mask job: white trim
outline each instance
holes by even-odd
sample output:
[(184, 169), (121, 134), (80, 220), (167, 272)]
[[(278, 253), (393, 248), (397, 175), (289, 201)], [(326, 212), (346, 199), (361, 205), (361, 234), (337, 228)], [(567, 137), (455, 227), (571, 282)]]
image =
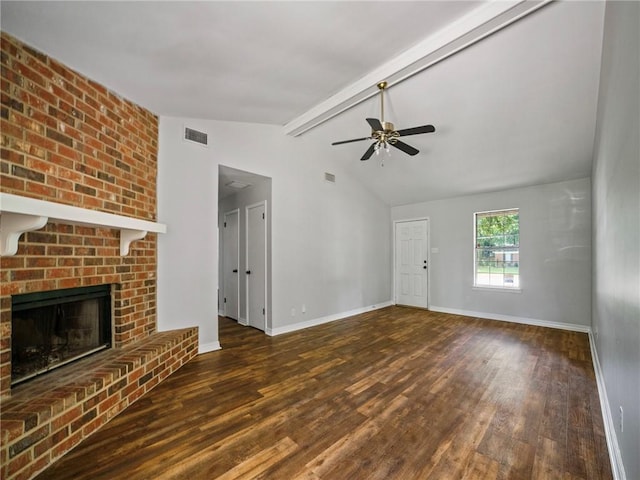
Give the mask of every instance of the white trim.
[(552, 321), (507, 315), (492, 313), (471, 311), (465, 310), (434, 306), (429, 307), (431, 311), (437, 312), (454, 314), (485, 319), (503, 321), (529, 325), (560, 329), (585, 333), (590, 333), (592, 329), (588, 326), (562, 322), (556, 322)]
[(214, 351), (221, 350), (221, 346), (218, 340), (214, 342), (210, 342), (205, 344), (200, 344), (198, 348), (198, 354), (202, 354)]
[(120, 252), (122, 256), (129, 254), (129, 246), (131, 242), (144, 238), (148, 232), (161, 233), (166, 233), (167, 225), (146, 220), (48, 201), (6, 193), (0, 193), (0, 249), (0, 256), (11, 256), (16, 254), (18, 246), (18, 240), (23, 233), (40, 229), (48, 222), (59, 222), (74, 225), (85, 225), (93, 227), (115, 228), (120, 230)]
[(388, 307), (394, 305), (392, 300), (373, 305), (331, 315), (293, 324), (274, 328), (269, 328), (265, 331), (268, 335), (273, 336), (292, 332), (320, 325), (364, 313)]
[[(473, 282), (472, 289), (477, 290), (509, 291), (513, 293), (521, 293), (521, 278), (519, 273), (518, 274), (519, 278), (518, 287), (494, 286), (477, 283), (477, 276), (478, 278), (477, 268), (478, 264), (477, 257), (478, 246), (477, 241), (477, 215), (496, 213), (511, 211), (518, 211), (518, 224), (520, 229), (520, 207), (516, 208), (509, 208), (494, 210), (481, 211), (473, 213)], [(518, 242), (518, 266), (520, 264), (520, 237)], [(519, 266), (518, 267), (518, 273), (520, 271)]]
[(363, 77), (289, 122), (284, 127), (284, 134), (297, 136), (348, 109), (378, 94), (377, 83), (383, 80), (387, 81), (389, 88), (478, 42), (548, 4), (552, 0), (507, 0), (486, 2), (462, 17), (391, 60), (386, 62)]
[(491, 286), (476, 286), (472, 286), (472, 290), (483, 291), (499, 292), (516, 293), (522, 293), (522, 289), (520, 288), (505, 287)]
[(485, 214), (498, 213), (510, 211), (518, 211), (518, 215), (519, 213), (520, 207), (514, 207), (512, 208), (502, 208), (498, 209), (486, 210), (475, 212), (474, 211), (474, 216), (478, 214)]
[(612, 415), (606, 391), (604, 377), (598, 357), (592, 330), (589, 326), (518, 317), (491, 313), (477, 312), (435, 306), (431, 306), (430, 311), (448, 313), (480, 318), (553, 328), (579, 332), (588, 334), (593, 364), (603, 419), (606, 441), (614, 480), (626, 480), (626, 476), (621, 451), (618, 444), (614, 421)]
[(598, 357), (597, 353), (596, 344), (592, 332), (589, 332), (589, 339), (593, 365), (596, 379), (604, 425), (606, 441), (614, 480), (626, 480), (626, 475), (622, 458), (621, 450), (620, 450), (615, 429), (615, 423), (611, 411), (606, 390), (606, 385), (604, 381), (604, 377)]
[(240, 317), (238, 319), (238, 324), (242, 325), (243, 326), (248, 326), (248, 322), (246, 318)]

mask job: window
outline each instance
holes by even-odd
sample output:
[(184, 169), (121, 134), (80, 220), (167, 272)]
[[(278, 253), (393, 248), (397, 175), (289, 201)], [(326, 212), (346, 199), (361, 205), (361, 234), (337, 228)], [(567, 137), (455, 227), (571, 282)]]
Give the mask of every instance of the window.
[(480, 287), (519, 289), (520, 285), (519, 278), (519, 209), (514, 209), (475, 213), (475, 257), (474, 274), (475, 286)]

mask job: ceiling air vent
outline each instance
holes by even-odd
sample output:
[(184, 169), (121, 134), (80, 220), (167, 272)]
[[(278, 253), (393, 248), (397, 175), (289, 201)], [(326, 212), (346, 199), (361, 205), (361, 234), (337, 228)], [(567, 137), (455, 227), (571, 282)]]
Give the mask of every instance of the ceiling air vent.
[(186, 127), (185, 126), (184, 133), (184, 139), (190, 141), (206, 146), (208, 146), (208, 137), (207, 133), (202, 132)]
[(325, 181), (332, 183), (335, 183), (336, 178), (334, 174), (327, 172), (326, 171), (324, 175)]

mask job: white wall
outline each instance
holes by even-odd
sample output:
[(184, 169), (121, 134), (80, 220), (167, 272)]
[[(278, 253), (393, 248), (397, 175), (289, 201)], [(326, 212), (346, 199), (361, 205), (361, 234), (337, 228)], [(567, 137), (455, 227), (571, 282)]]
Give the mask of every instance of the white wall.
[[(159, 221), (167, 223), (170, 232), (159, 241), (159, 328), (174, 328), (196, 320), (207, 327), (205, 333), (210, 339), (210, 328), (216, 329), (218, 269), (214, 256), (217, 245), (217, 169), (220, 164), (272, 178), (272, 326), (275, 331), (297, 324), (303, 324), (388, 302), (391, 297), (391, 224), (389, 207), (353, 180), (328, 158), (324, 157), (329, 142), (321, 145), (309, 137), (287, 138), (277, 126), (162, 117), (160, 125), (159, 176)], [(209, 133), (210, 149), (205, 149), (181, 141), (183, 124)], [(189, 305), (192, 315), (181, 314), (179, 291), (187, 291), (194, 299)], [(330, 164), (338, 179), (335, 184), (326, 183), (323, 176)], [(192, 279), (187, 282), (188, 272), (196, 272), (197, 288)], [(187, 229), (197, 221), (196, 231)], [(191, 291), (194, 286), (198, 289), (198, 297)], [(306, 306), (306, 313), (301, 313), (302, 304)]]
[[(430, 288), (430, 307), (435, 310), (463, 313), (490, 318), (545, 324), (570, 324), (570, 328), (587, 331), (590, 325), (591, 311), (590, 185), (589, 178), (571, 181), (402, 206), (392, 208), (392, 220), (429, 217), (430, 221), (431, 248), (437, 248), (439, 253), (431, 253)], [(520, 208), (520, 277), (521, 293), (473, 289), (474, 212), (503, 209)]]
[[(593, 173), (593, 208), (594, 212), (593, 233), (594, 258), (593, 283), (593, 328), (597, 355), (604, 379), (608, 401), (606, 408), (610, 416), (608, 425), (615, 434), (614, 441), (621, 449), (613, 456), (618, 460), (621, 454), (627, 479), (640, 479), (640, 149), (639, 145), (640, 127), (640, 4), (636, 2), (607, 2)], [(624, 432), (620, 428), (620, 406), (624, 412)]]
[[(210, 272), (217, 272), (217, 214), (218, 166), (212, 159), (212, 151), (194, 143), (182, 141), (183, 121), (160, 117), (157, 190), (158, 194), (158, 220), (168, 225), (166, 234), (158, 236), (158, 280), (157, 303), (158, 327), (159, 331), (195, 326), (199, 326), (199, 349), (201, 353), (219, 348), (217, 320), (217, 278)], [(197, 129), (203, 126), (196, 122), (187, 122), (187, 126)]]

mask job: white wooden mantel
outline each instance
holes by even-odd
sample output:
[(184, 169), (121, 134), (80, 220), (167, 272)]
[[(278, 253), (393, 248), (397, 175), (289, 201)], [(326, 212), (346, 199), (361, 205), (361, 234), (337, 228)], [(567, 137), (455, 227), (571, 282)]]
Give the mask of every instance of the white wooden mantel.
[(82, 208), (5, 193), (0, 193), (0, 256), (11, 256), (16, 254), (18, 247), (18, 241), (23, 233), (37, 230), (44, 227), (48, 222), (55, 222), (93, 227), (112, 228), (120, 230), (120, 255), (128, 255), (131, 242), (144, 238), (148, 232), (165, 233), (167, 228), (165, 224)]

